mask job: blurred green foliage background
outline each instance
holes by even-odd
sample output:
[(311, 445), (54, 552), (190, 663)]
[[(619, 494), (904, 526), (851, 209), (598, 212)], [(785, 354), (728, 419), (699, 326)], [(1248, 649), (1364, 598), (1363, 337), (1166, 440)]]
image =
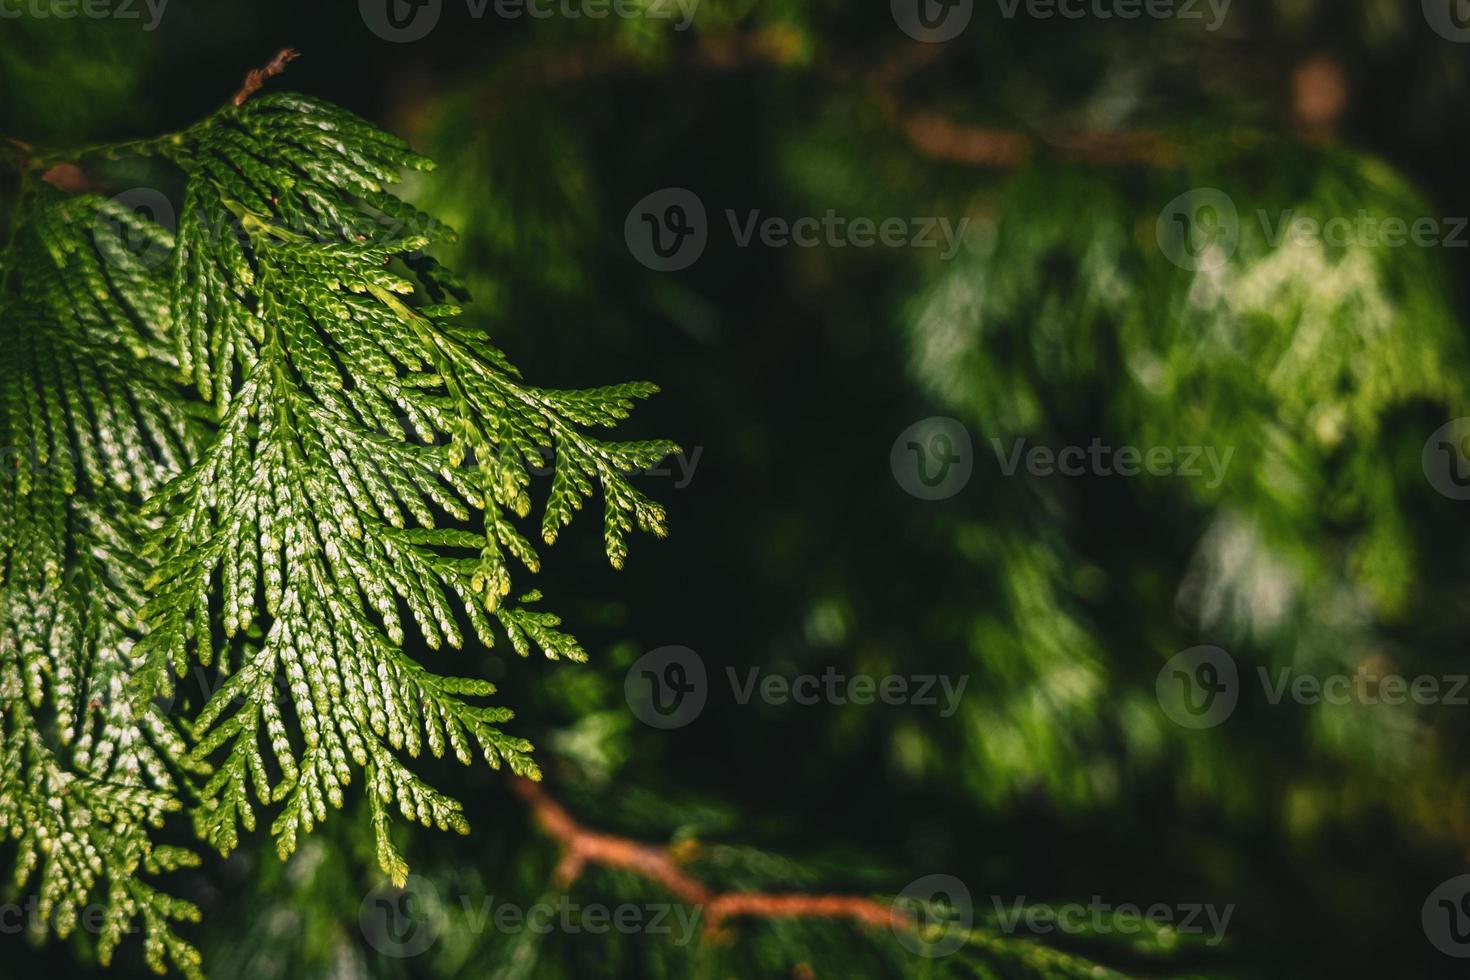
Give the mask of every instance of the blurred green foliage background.
[[(1470, 49), (1432, 31), (1418, 5), (1387, 0), (1236, 2), (1217, 32), (1193, 20), (1035, 20), (980, 2), (959, 38), (930, 46), (907, 38), (884, 5), (702, 0), (687, 31), (657, 19), (506, 19), (446, 0), (437, 27), (419, 42), (394, 44), (372, 33), (357, 6), (171, 0), (153, 31), (130, 19), (0, 19), (0, 134), (50, 147), (168, 131), (209, 112), (282, 45), (304, 52), (276, 84), (334, 100), (403, 135), (440, 164), (406, 195), (461, 233), (448, 262), (470, 282), (473, 316), (537, 383), (566, 387), (648, 377), (665, 390), (637, 420), (638, 435), (671, 437), (699, 456), (691, 480), (645, 479), (671, 512), (671, 539), (637, 542), (624, 572), (606, 569), (595, 520), (576, 527), (540, 577), (593, 657), (585, 667), (482, 655), (559, 796), (588, 824), (646, 839), (695, 841), (710, 878), (753, 887), (892, 893), (923, 873), (956, 874), (988, 915), (992, 899), (1235, 904), (1227, 942), (1212, 948), (1051, 937), (1056, 943), (1141, 975), (1430, 977), (1454, 973), (1420, 928), (1420, 903), (1470, 851), (1469, 708), (1454, 705), (1270, 704), (1252, 680), (1225, 725), (1190, 731), (1160, 711), (1154, 681), (1170, 656), (1201, 643), (1228, 648), (1243, 673), (1460, 675), (1470, 634), (1470, 510), (1434, 490), (1419, 461), (1428, 434), (1470, 411), (1464, 249), (1273, 244), (1254, 215), (1445, 217), (1470, 213), (1465, 177)], [(363, 814), (331, 823), (285, 866), (263, 845), (206, 864), (183, 888), (206, 913), (195, 933), (214, 977), (883, 976), (914, 968), (891, 943), (855, 941), (848, 925), (745, 923), (697, 952), (636, 937), (508, 936), (463, 923), (459, 895), (533, 902), (547, 889), (556, 855), (492, 772), (453, 769), (439, 782), (464, 788), (473, 836), (413, 835), (402, 850), (450, 906), (435, 948), (411, 960), (377, 956), (357, 928), (360, 903), (377, 882)], [(754, 667), (770, 673), (942, 673), (969, 680), (953, 717), (922, 706), (737, 704), (724, 677)], [(1112, 445), (1234, 447), (1226, 479), (1005, 476), (990, 441), (1083, 446), (1095, 436)], [(945, 262), (935, 249), (739, 247), (724, 211), (745, 215), (969, 218), (965, 247)], [(709, 705), (692, 724), (669, 732), (642, 725), (624, 702), (624, 673), (642, 652), (672, 643), (697, 650), (712, 677)], [(629, 208), (661, 187), (690, 188), (709, 211), (709, 247), (689, 269), (661, 274), (638, 264), (622, 237)], [(1196, 274), (1161, 255), (1153, 229), (1167, 202), (1199, 186), (1224, 189), (1243, 215), (1239, 244), (1222, 268)], [(938, 502), (908, 495), (888, 467), (898, 433), (930, 415), (959, 419), (974, 441), (974, 473), (962, 493)], [(30, 947), (7, 935), (1, 975), (88, 974), (85, 950)], [(658, 901), (647, 883), (603, 873), (578, 880), (583, 900)], [(141, 969), (125, 949), (112, 977)], [(118, 190), (148, 178), (118, 171)]]

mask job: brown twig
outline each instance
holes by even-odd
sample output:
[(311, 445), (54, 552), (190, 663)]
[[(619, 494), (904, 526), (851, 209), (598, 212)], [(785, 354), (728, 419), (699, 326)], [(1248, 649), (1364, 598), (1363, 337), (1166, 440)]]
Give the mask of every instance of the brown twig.
[[(981, 167), (1012, 168), (1023, 165), (1039, 153), (1048, 150), (1070, 160), (1106, 165), (1138, 163), (1160, 166), (1172, 165), (1180, 155), (1177, 147), (1151, 132), (1086, 131), (1055, 136), (962, 123), (920, 105), (902, 92), (905, 81), (940, 59), (938, 46), (915, 43), (901, 48), (871, 69), (817, 63), (811, 69), (829, 82), (870, 86), (883, 117), (917, 153), (932, 159)], [(697, 49), (680, 65), (708, 71), (791, 67), (803, 64), (800, 37), (774, 29), (756, 34), (702, 38)], [(552, 84), (578, 82), (638, 70), (636, 59), (591, 48), (563, 53), (539, 65), (536, 72), (520, 72), (520, 78), (535, 77)]]
[[(905, 82), (942, 58), (937, 46), (916, 43), (901, 48), (874, 67), (819, 62), (808, 66), (800, 36), (789, 30), (773, 29), (760, 32), (701, 38), (697, 46), (673, 63), (678, 69), (710, 72), (803, 68), (830, 83), (865, 86), (872, 92), (882, 117), (916, 152), (928, 158), (967, 165), (1006, 169), (1024, 165), (1036, 155), (1049, 151), (1069, 160), (1104, 165), (1134, 163), (1168, 167), (1181, 155), (1177, 147), (1153, 132), (1086, 131), (1057, 136), (969, 124), (924, 107), (903, 91)], [(551, 57), (535, 55), (524, 63), (506, 64), (494, 77), (495, 99), (486, 101), (486, 111), (496, 111), (505, 104), (504, 87), (510, 84), (553, 86), (586, 82), (640, 72), (637, 58), (590, 44), (580, 48), (560, 49)]]
[(93, 189), (93, 184), (81, 167), (69, 162), (62, 162), (47, 168), (41, 175), (40, 179), (65, 193), (75, 194)]
[(931, 159), (976, 166), (1010, 168), (1022, 166), (1041, 150), (1050, 150), (1072, 160), (1107, 165), (1136, 162), (1154, 165), (1171, 165), (1177, 156), (1176, 148), (1152, 132), (1085, 131), (1055, 136), (964, 123), (916, 104), (902, 93), (903, 84), (918, 72), (938, 61), (940, 54), (935, 45), (918, 44), (900, 50), (867, 75), (884, 118), (899, 131), (914, 150)]
[(910, 923), (893, 905), (860, 896), (791, 893), (717, 892), (694, 878), (680, 867), (667, 848), (585, 829), (535, 781), (513, 776), (511, 787), (530, 807), (539, 825), (561, 844), (564, 854), (555, 874), (562, 886), (572, 883), (588, 863), (630, 871), (657, 882), (683, 902), (703, 908), (706, 933), (716, 933), (724, 922), (737, 917), (773, 918), (844, 918), (879, 927), (906, 926)]
[(283, 73), (288, 63), (300, 56), (298, 51), (288, 47), (280, 50), (270, 62), (260, 68), (250, 70), (246, 75), (241, 87), (231, 100), (234, 106), (240, 106), (264, 86), (267, 80)]
[(963, 125), (928, 110), (915, 110), (907, 113), (896, 111), (891, 114), (910, 145), (921, 154), (929, 158), (979, 166), (1014, 167), (1025, 163), (1034, 151), (1034, 141), (1019, 132)]

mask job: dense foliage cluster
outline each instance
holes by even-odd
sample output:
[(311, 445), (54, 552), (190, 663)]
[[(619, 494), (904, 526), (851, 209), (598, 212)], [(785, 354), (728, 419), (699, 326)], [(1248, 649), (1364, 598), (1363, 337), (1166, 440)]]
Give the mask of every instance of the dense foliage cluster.
[[(138, 876), (197, 861), (186, 849), (152, 844), (149, 834), (167, 812), (188, 806), (202, 838), (226, 854), (255, 823), (255, 805), (282, 804), (272, 828), (283, 856), (363, 779), (383, 870), (400, 883), (408, 870), (388, 837), (388, 809), (424, 824), (468, 832), (459, 803), (416, 776), (403, 759), (425, 751), (538, 776), (528, 741), (501, 730), (512, 711), (482, 703), (495, 689), (487, 680), (432, 672), (403, 649), (409, 629), (431, 650), (505, 638), (516, 652), (583, 661), (587, 655), (531, 589), (511, 597), (512, 564), (537, 571), (538, 551), (516, 524), (531, 512), (531, 472), (552, 471), (539, 534), (549, 545), (587, 497), (602, 492), (607, 558), (621, 567), (633, 528), (664, 534), (664, 514), (628, 478), (678, 449), (667, 441), (605, 442), (587, 431), (617, 425), (654, 386), (631, 384), (576, 391), (532, 387), (477, 331), (454, 324), (456, 280), (422, 250), (449, 230), (385, 190), (403, 167), (428, 167), (402, 143), (336, 107), (278, 94), (229, 108), (178, 136), (80, 154), (162, 154), (186, 176), (181, 218), (174, 232), (116, 200), (64, 195), (37, 181), (17, 206), (16, 237), (4, 254), (0, 443), (12, 448), (0, 510), (0, 680), (5, 696), (0, 822), (21, 841), (21, 871), (40, 866), (40, 916), (65, 936), (94, 890), (107, 894), (102, 959), (136, 917), (147, 923), (150, 961), (195, 969), (198, 955), (169, 931), (166, 920), (198, 916), (192, 905), (156, 891)], [(191, 718), (168, 717), (177, 679), (195, 667), (213, 669), (211, 695)]]

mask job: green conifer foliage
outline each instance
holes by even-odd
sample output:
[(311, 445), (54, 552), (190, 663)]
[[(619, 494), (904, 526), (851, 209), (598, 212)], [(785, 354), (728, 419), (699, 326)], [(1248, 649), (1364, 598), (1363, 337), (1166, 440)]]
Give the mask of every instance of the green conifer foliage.
[[(537, 571), (538, 553), (514, 522), (531, 511), (531, 471), (555, 460), (540, 533), (548, 545), (596, 488), (604, 493), (606, 552), (616, 567), (626, 558), (625, 534), (636, 527), (663, 534), (663, 511), (633, 487), (624, 474), (655, 463), (677, 448), (667, 441), (603, 442), (584, 430), (615, 425), (656, 388), (642, 383), (570, 392), (531, 387), (483, 337), (452, 322), (459, 308), (445, 302), (408, 306), (416, 281), (441, 301), (454, 279), (420, 251), (449, 230), (384, 189), (403, 168), (428, 168), (404, 143), (335, 108), (294, 96), (271, 96), (220, 114), (192, 132), (174, 156), (188, 177), (170, 284), (179, 364), (220, 413), (218, 436), (196, 465), (150, 503), (162, 519), (142, 690), (168, 693), (168, 675), (218, 658), (228, 677), (195, 720), (195, 761), (223, 755), (196, 816), (208, 841), (228, 852), (256, 819), (249, 798), (285, 805), (271, 828), (283, 855), (336, 805), (357, 768), (365, 770), (383, 869), (399, 880), (407, 871), (387, 836), (387, 805), (426, 825), (468, 831), (458, 803), (419, 780), (396, 753), (453, 755), (535, 775), (528, 742), (500, 730), (511, 711), (478, 703), (495, 689), (482, 679), (434, 674), (403, 651), (410, 630), (432, 649), (462, 647), (468, 634), (489, 647), (500, 632), (518, 653), (581, 660), (586, 654), (531, 590), (511, 599), (512, 563)], [(212, 612), (219, 602), (221, 641)]]
[(149, 246), (168, 247), (169, 233), (137, 219), (126, 209), (93, 196), (64, 197), (47, 189), (35, 194), (0, 267), (0, 444), (7, 447), (0, 504), (0, 832), (18, 841), (17, 878), (34, 880), (36, 920), (68, 936), (85, 906), (100, 899), (104, 908), (98, 955), (106, 963), (117, 942), (141, 920), (149, 963), (161, 971), (168, 961), (187, 974), (197, 974), (198, 954), (172, 931), (171, 921), (198, 919), (195, 907), (150, 885), (147, 877), (198, 862), (197, 856), (179, 847), (156, 845), (150, 835), (167, 813), (183, 807), (190, 778), (185, 740), (158, 706), (123, 696), (139, 637), (148, 566), (140, 554), (149, 526), (140, 515), (140, 501), (178, 473), (197, 450), (200, 433), (175, 390), (165, 335), (170, 321), (165, 280), (138, 254), (121, 246), (120, 235), (143, 236)]
[[(1425, 496), (1417, 461), (1424, 433), (1401, 423), (1417, 409), (1448, 420), (1467, 411), (1467, 355), (1439, 256), (1431, 248), (1382, 246), (1371, 222), (1432, 211), (1404, 181), (1379, 161), (1348, 150), (1305, 148), (1265, 138), (1240, 150), (1205, 147), (1200, 164), (1133, 180), (1072, 166), (1038, 167), (1011, 180), (993, 239), (962, 254), (909, 307), (915, 375), (971, 426), (986, 466), (1018, 441), (1055, 446), (1097, 437), (1106, 445), (1197, 447), (1232, 461), (1199, 478), (1152, 478), (1123, 484), (1154, 525), (1188, 544), (1172, 580), (1129, 579), (1128, 554), (1089, 555), (1089, 521), (1097, 518), (1076, 480), (996, 480), (1049, 519), (1018, 514), (1002, 528), (974, 526), (961, 536), (961, 550), (1004, 585), (1010, 614), (975, 617), (973, 650), (1018, 690), (973, 699), (971, 787), (987, 802), (1006, 800), (1039, 785), (1067, 806), (1111, 799), (1123, 767), (1172, 761), (1184, 789), (1243, 809), (1271, 805), (1271, 796), (1240, 793), (1246, 774), (1279, 767), (1279, 746), (1240, 747), (1226, 728), (1201, 737), (1176, 727), (1156, 711), (1154, 675), (1167, 657), (1205, 636), (1251, 661), (1249, 672), (1316, 669), (1349, 674), (1384, 649), (1406, 664), (1426, 653), (1392, 640), (1429, 586), (1410, 518)], [(1337, 781), (1280, 773), (1316, 820), (1338, 807), (1339, 782), (1366, 784), (1439, 765), (1421, 753), (1382, 751), (1413, 738), (1412, 705), (1365, 712), (1319, 706), (1308, 712), (1301, 743), (1344, 767)], [(1237, 234), (1197, 270), (1177, 265), (1161, 250), (1155, 222), (1171, 198), (1193, 188), (1219, 189), (1232, 203)], [(1125, 655), (1104, 655), (1099, 618), (1142, 595), (1156, 597), (1131, 607), (1139, 644)], [(1355, 220), (1340, 243), (1302, 238), (1292, 221)], [(1105, 747), (1079, 779), (1080, 746)], [(1397, 800), (1407, 814), (1427, 805), (1404, 793)], [(1102, 735), (1118, 731), (1124, 752)]]
[[(4, 692), (0, 827), (21, 841), (20, 877), (39, 870), (41, 914), (65, 936), (94, 888), (108, 892), (102, 959), (136, 918), (144, 920), (150, 964), (196, 971), (199, 956), (169, 930), (168, 920), (198, 916), (193, 906), (155, 890), (139, 877), (197, 861), (189, 851), (151, 844), (148, 830), (187, 805), (201, 838), (227, 853), (255, 823), (257, 805), (280, 806), (271, 829), (283, 857), (345, 797), (345, 788), (362, 773), (381, 868), (399, 882), (408, 868), (389, 840), (389, 808), (423, 824), (468, 832), (459, 802), (422, 781), (403, 760), (426, 751), (538, 777), (529, 742), (502, 731), (511, 709), (486, 704), (490, 682), (428, 670), (404, 648), (508, 644), (518, 653), (582, 661), (587, 655), (531, 589), (512, 595), (512, 568), (539, 569), (538, 549), (517, 525), (532, 512), (532, 473), (552, 471), (539, 534), (550, 545), (588, 496), (603, 494), (606, 555), (621, 567), (633, 528), (664, 534), (664, 512), (627, 478), (678, 449), (669, 441), (605, 441), (590, 432), (615, 426), (656, 387), (642, 382), (578, 391), (532, 387), (480, 333), (455, 323), (458, 280), (421, 251), (452, 232), (385, 189), (403, 169), (431, 166), (396, 139), (334, 106), (280, 94), (226, 109), (179, 135), (80, 152), (77, 157), (163, 156), (185, 175), (177, 233), (115, 201), (59, 194), (28, 175), (3, 263), (0, 443), (9, 447), (0, 507), (0, 691)], [(216, 669), (221, 681), (181, 736), (163, 710), (180, 697), (175, 680), (195, 665)]]

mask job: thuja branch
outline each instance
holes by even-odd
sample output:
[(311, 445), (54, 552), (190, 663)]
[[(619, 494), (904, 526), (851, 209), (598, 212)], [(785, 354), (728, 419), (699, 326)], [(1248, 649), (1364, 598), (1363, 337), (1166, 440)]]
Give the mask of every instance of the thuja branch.
[(740, 917), (770, 921), (796, 919), (845, 920), (907, 934), (921, 945), (940, 937), (957, 938), (977, 961), (966, 960), (982, 977), (995, 975), (982, 968), (980, 961), (1005, 962), (1019, 966), (1037, 976), (1094, 980), (1128, 980), (1125, 975), (1077, 954), (1000, 933), (995, 930), (953, 921), (944, 923), (937, 938), (901, 899), (885, 900), (853, 895), (743, 891), (720, 891), (698, 880), (681, 866), (669, 848), (586, 829), (536, 781), (513, 776), (510, 788), (529, 806), (538, 825), (562, 846), (562, 858), (553, 874), (559, 886), (569, 886), (589, 864), (634, 873), (665, 888), (680, 901), (703, 910), (705, 937), (718, 937), (726, 922)]
[(706, 934), (717, 933), (724, 922), (739, 917), (771, 919), (802, 918), (850, 919), (871, 926), (909, 928), (912, 922), (891, 904), (860, 896), (825, 894), (718, 891), (698, 880), (678, 865), (668, 848), (589, 830), (580, 824), (537, 783), (518, 776), (511, 781), (512, 790), (529, 805), (539, 826), (559, 842), (564, 853), (554, 875), (563, 886), (572, 883), (589, 863), (633, 872), (660, 885), (685, 903), (703, 908)]

